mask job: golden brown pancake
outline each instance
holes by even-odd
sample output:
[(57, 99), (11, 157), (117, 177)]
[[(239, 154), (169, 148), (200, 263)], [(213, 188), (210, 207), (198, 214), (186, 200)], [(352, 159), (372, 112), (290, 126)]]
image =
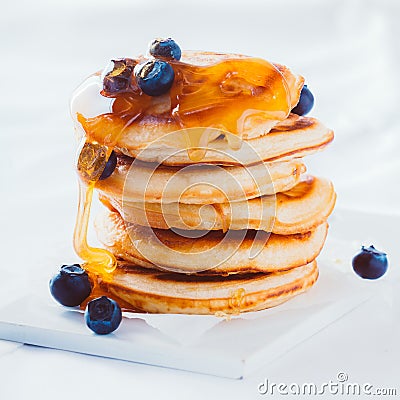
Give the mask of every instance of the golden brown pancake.
[(101, 197), (102, 202), (112, 210), (116, 209), (123, 216), (125, 221), (160, 229), (167, 229), (172, 228), (205, 230), (250, 229), (270, 231), (277, 234), (286, 235), (309, 232), (314, 229), (328, 218), (333, 209), (336, 197), (332, 183), (325, 179), (305, 175), (297, 185), (288, 191), (272, 196), (264, 196), (245, 201), (205, 205), (177, 203), (162, 204), (158, 203), (139, 203), (124, 201), (123, 205), (121, 199), (110, 197)]
[(327, 223), (323, 223), (314, 230), (305, 234), (287, 235), (268, 234), (263, 231), (246, 230), (240, 231), (229, 231), (225, 234), (220, 231), (178, 231), (157, 229), (131, 224), (125, 224), (119, 213), (106, 210), (96, 220), (95, 226), (99, 239), (109, 251), (117, 257), (133, 264), (151, 268), (156, 268), (185, 273), (194, 273), (205, 271), (210, 274), (231, 274), (249, 272), (272, 272), (294, 268), (314, 260), (320, 252), (325, 240), (328, 227)]
[(209, 276), (187, 275), (142, 268), (125, 264), (121, 264), (113, 274), (110, 281), (103, 283), (104, 288), (110, 293), (111, 297), (115, 296), (135, 310), (144, 312), (155, 313), (188, 314), (213, 314), (217, 313), (234, 314), (244, 312), (260, 310), (278, 305), (309, 289), (318, 278), (317, 262), (313, 261), (308, 264), (283, 272), (270, 274), (258, 273), (225, 276)]
[(262, 163), (247, 167), (241, 166), (224, 167), (213, 165), (197, 164), (181, 168), (155, 165), (141, 162), (136, 160), (132, 167), (132, 158), (121, 156), (118, 166), (112, 175), (105, 180), (96, 182), (96, 188), (107, 197), (114, 197), (130, 202), (158, 202), (169, 203), (178, 202), (190, 204), (200, 204), (221, 203), (229, 201), (236, 201), (254, 198), (263, 195), (269, 195), (288, 190), (297, 184), (301, 175), (305, 171), (305, 167), (301, 159), (294, 159), (282, 162)]
[[(152, 97), (150, 105), (138, 119), (132, 118), (129, 122), (116, 119), (112, 125), (118, 131), (123, 131), (115, 146), (122, 150), (126, 149), (128, 154), (131, 149), (142, 149), (159, 138), (169, 133), (180, 130), (185, 127), (171, 117), (171, 102), (169, 94)], [(238, 135), (243, 139), (248, 139), (264, 135), (275, 125), (285, 118), (287, 110), (282, 110), (273, 119), (271, 115), (264, 117), (258, 110), (252, 115), (251, 110), (246, 110), (251, 114), (242, 116), (243, 120), (241, 131)], [(298, 102), (304, 82), (304, 78), (298, 75), (293, 74), (288, 67), (274, 63), (275, 71), (267, 77), (272, 80), (280, 80), (285, 87), (286, 95), (289, 100), (289, 109), (293, 108)], [(201, 66), (214, 65), (222, 61), (229, 61), (235, 59), (250, 59), (242, 55), (195, 51), (184, 51), (180, 61), (195, 66)], [(79, 121), (84, 127), (87, 133), (91, 132), (92, 138), (102, 143), (105, 136), (109, 134), (108, 129), (96, 129), (88, 115), (82, 115)], [(247, 83), (235, 80), (235, 85), (243, 85), (242, 91), (248, 90)], [(212, 136), (213, 140), (225, 131), (217, 128)], [(97, 79), (101, 88), (101, 74), (96, 74), (89, 79)], [(273, 82), (268, 82), (268, 86), (273, 86)]]
[[(239, 149), (232, 149), (223, 134), (207, 144), (207, 151), (203, 153), (201, 162), (212, 164), (227, 165), (248, 165), (264, 161), (269, 161), (303, 157), (321, 150), (332, 141), (334, 136), (333, 131), (324, 126), (321, 122), (314, 118), (306, 117), (291, 114), (288, 118), (278, 124), (267, 134), (250, 139), (243, 140)], [(174, 166), (192, 164), (193, 160), (189, 157), (187, 149), (178, 146), (182, 140), (178, 135), (184, 135), (184, 132), (177, 132), (154, 141), (146, 146), (135, 147), (130, 143), (124, 143), (124, 147), (119, 147), (120, 152), (144, 161), (161, 163)]]

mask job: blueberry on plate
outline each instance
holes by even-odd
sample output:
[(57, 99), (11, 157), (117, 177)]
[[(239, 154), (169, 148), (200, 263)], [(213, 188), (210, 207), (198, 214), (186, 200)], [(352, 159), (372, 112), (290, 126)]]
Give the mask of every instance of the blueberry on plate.
[(129, 90), (130, 86), (131, 78), (135, 64), (134, 60), (126, 59), (120, 59), (118, 60), (112, 60), (113, 66), (111, 70), (104, 76), (103, 83), (103, 89), (105, 93), (111, 96)]
[(65, 306), (72, 307), (80, 305), (90, 294), (92, 289), (88, 274), (79, 264), (75, 264), (71, 265), (63, 265), (59, 273), (52, 278), (49, 283), (51, 293), (55, 300)]
[(172, 85), (175, 77), (174, 71), (170, 64), (161, 60), (151, 60), (139, 65), (135, 69), (135, 74), (138, 85), (144, 93), (150, 96), (159, 96), (168, 92)]
[(112, 174), (116, 167), (117, 161), (117, 157), (115, 152), (113, 151), (112, 151), (108, 159), (105, 167), (99, 179), (100, 180), (104, 180), (106, 179)]
[(122, 318), (122, 313), (118, 303), (111, 299), (105, 296), (103, 296), (98, 298), (91, 300), (87, 305), (85, 312), (85, 318), (87, 326), (94, 332), (101, 335), (108, 334), (116, 330), (119, 326), (121, 322)]
[(312, 108), (314, 104), (314, 97), (310, 90), (308, 89), (307, 85), (304, 85), (301, 92), (300, 98), (298, 104), (290, 111), (293, 113), (301, 116), (306, 114), (309, 113)]
[(353, 258), (352, 263), (354, 271), (361, 277), (365, 279), (375, 279), (379, 278), (385, 274), (388, 267), (388, 263), (386, 253), (382, 252), (378, 250), (372, 245), (366, 249), (363, 245), (360, 253), (359, 253)]
[(181, 50), (178, 44), (171, 38), (161, 39), (163, 38), (158, 38), (151, 42), (149, 51), (152, 56), (156, 58), (160, 58), (180, 60), (181, 56)]

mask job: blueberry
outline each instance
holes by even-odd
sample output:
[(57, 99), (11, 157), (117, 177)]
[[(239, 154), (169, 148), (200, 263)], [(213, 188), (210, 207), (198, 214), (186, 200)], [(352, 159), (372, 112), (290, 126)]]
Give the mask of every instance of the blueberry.
[(291, 112), (298, 115), (305, 115), (310, 112), (314, 104), (314, 97), (310, 90), (308, 89), (307, 85), (304, 85), (302, 89), (299, 101), (297, 105), (293, 108)]
[(135, 64), (134, 60), (126, 59), (121, 59), (119, 60), (112, 60), (113, 66), (112, 70), (108, 72), (105, 76), (103, 80), (103, 90), (106, 95), (115, 95), (115, 94), (128, 91), (130, 87), (131, 78)]
[(352, 263), (354, 271), (361, 277), (365, 279), (375, 279), (379, 278), (385, 274), (388, 267), (388, 263), (386, 253), (376, 250), (372, 244), (371, 246), (367, 248), (363, 246), (360, 253), (359, 253), (353, 258)]
[(105, 296), (103, 296), (90, 301), (87, 305), (85, 312), (85, 318), (87, 325), (91, 330), (97, 334), (108, 334), (116, 330), (119, 326), (121, 322), (122, 318), (122, 313), (118, 303), (111, 299)]
[(51, 279), (49, 284), (51, 293), (55, 300), (57, 300), (62, 305), (71, 307), (80, 305), (91, 293), (91, 284), (87, 272), (78, 264), (71, 265), (62, 265), (60, 272)]
[(117, 157), (115, 152), (113, 151), (112, 151), (109, 158), (108, 159), (105, 167), (99, 179), (99, 180), (103, 180), (106, 179), (112, 174), (116, 167), (117, 161)]
[(135, 69), (135, 73), (138, 85), (145, 94), (152, 96), (159, 96), (168, 92), (172, 85), (174, 80), (174, 70), (167, 62), (160, 60), (150, 60), (145, 63), (140, 65)]
[(171, 38), (161, 39), (163, 38), (156, 38), (150, 45), (150, 51), (149, 49), (150, 54), (156, 58), (160, 58), (180, 60), (181, 56), (181, 50), (178, 44)]

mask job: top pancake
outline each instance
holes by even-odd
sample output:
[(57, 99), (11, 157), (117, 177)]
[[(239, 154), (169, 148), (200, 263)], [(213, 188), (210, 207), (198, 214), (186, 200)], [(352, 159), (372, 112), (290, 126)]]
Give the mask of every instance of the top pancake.
[[(172, 110), (171, 100), (169, 94), (155, 96), (150, 99), (146, 98), (146, 108), (142, 110), (139, 117), (120, 118), (117, 114), (113, 114), (111, 119), (107, 117), (99, 126), (97, 118), (90, 118), (82, 108), (75, 111), (82, 114), (78, 119), (83, 126), (88, 137), (101, 143), (105, 143), (112, 130), (113, 137), (118, 137), (115, 146), (127, 155), (136, 156), (132, 153), (140, 150), (169, 133), (179, 131), (189, 127), (172, 117), (177, 107)], [(264, 111), (257, 109), (251, 109), (245, 110), (237, 121), (241, 120), (238, 136), (245, 140), (263, 136), (286, 117), (288, 111), (298, 103), (305, 78), (295, 74), (287, 67), (277, 64), (272, 64), (273, 71), (267, 75), (267, 81), (260, 86), (249, 87), (250, 83), (241, 78), (235, 81), (235, 92), (244, 93), (251, 89), (253, 97), (261, 96), (264, 91), (278, 82), (284, 88), (286, 105), (284, 110), (275, 110), (268, 111), (268, 116)], [(240, 59), (257, 60), (243, 55), (214, 53), (210, 52), (187, 51), (182, 54), (181, 62), (195, 66), (212, 66), (224, 61), (229, 62)], [(199, 120), (199, 125), (191, 125), (191, 127), (214, 128), (209, 140), (215, 139), (226, 131), (215, 122), (210, 125), (203, 126)], [(90, 79), (95, 79), (98, 85), (102, 87), (102, 79), (101, 74), (93, 75)], [(218, 82), (212, 81), (212, 89), (217, 89), (226, 81)], [(194, 92), (193, 102), (201, 103), (202, 97)], [(236, 108), (237, 101), (229, 104), (228, 110)], [(248, 75), (253, 78), (254, 71), (248, 71)], [(226, 109), (222, 108), (221, 118), (225, 115)], [(231, 72), (225, 79), (230, 79)], [(205, 104), (205, 110), (209, 112)], [(275, 99), (275, 92), (272, 98)], [(259, 65), (263, 65), (261, 60)], [(246, 73), (245, 69), (242, 73)]]

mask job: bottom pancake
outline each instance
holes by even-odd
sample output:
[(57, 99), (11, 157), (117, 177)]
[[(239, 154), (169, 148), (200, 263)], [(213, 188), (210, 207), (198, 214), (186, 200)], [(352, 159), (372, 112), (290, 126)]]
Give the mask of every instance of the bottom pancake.
[(281, 273), (254, 273), (225, 276), (209, 276), (189, 275), (170, 272), (165, 272), (121, 263), (109, 279), (101, 284), (110, 295), (122, 300), (124, 304), (136, 311), (153, 313), (192, 314), (212, 315), (216, 313), (234, 314), (265, 309), (278, 305), (309, 289), (316, 281), (318, 277), (318, 270), (316, 260), (310, 263)]

